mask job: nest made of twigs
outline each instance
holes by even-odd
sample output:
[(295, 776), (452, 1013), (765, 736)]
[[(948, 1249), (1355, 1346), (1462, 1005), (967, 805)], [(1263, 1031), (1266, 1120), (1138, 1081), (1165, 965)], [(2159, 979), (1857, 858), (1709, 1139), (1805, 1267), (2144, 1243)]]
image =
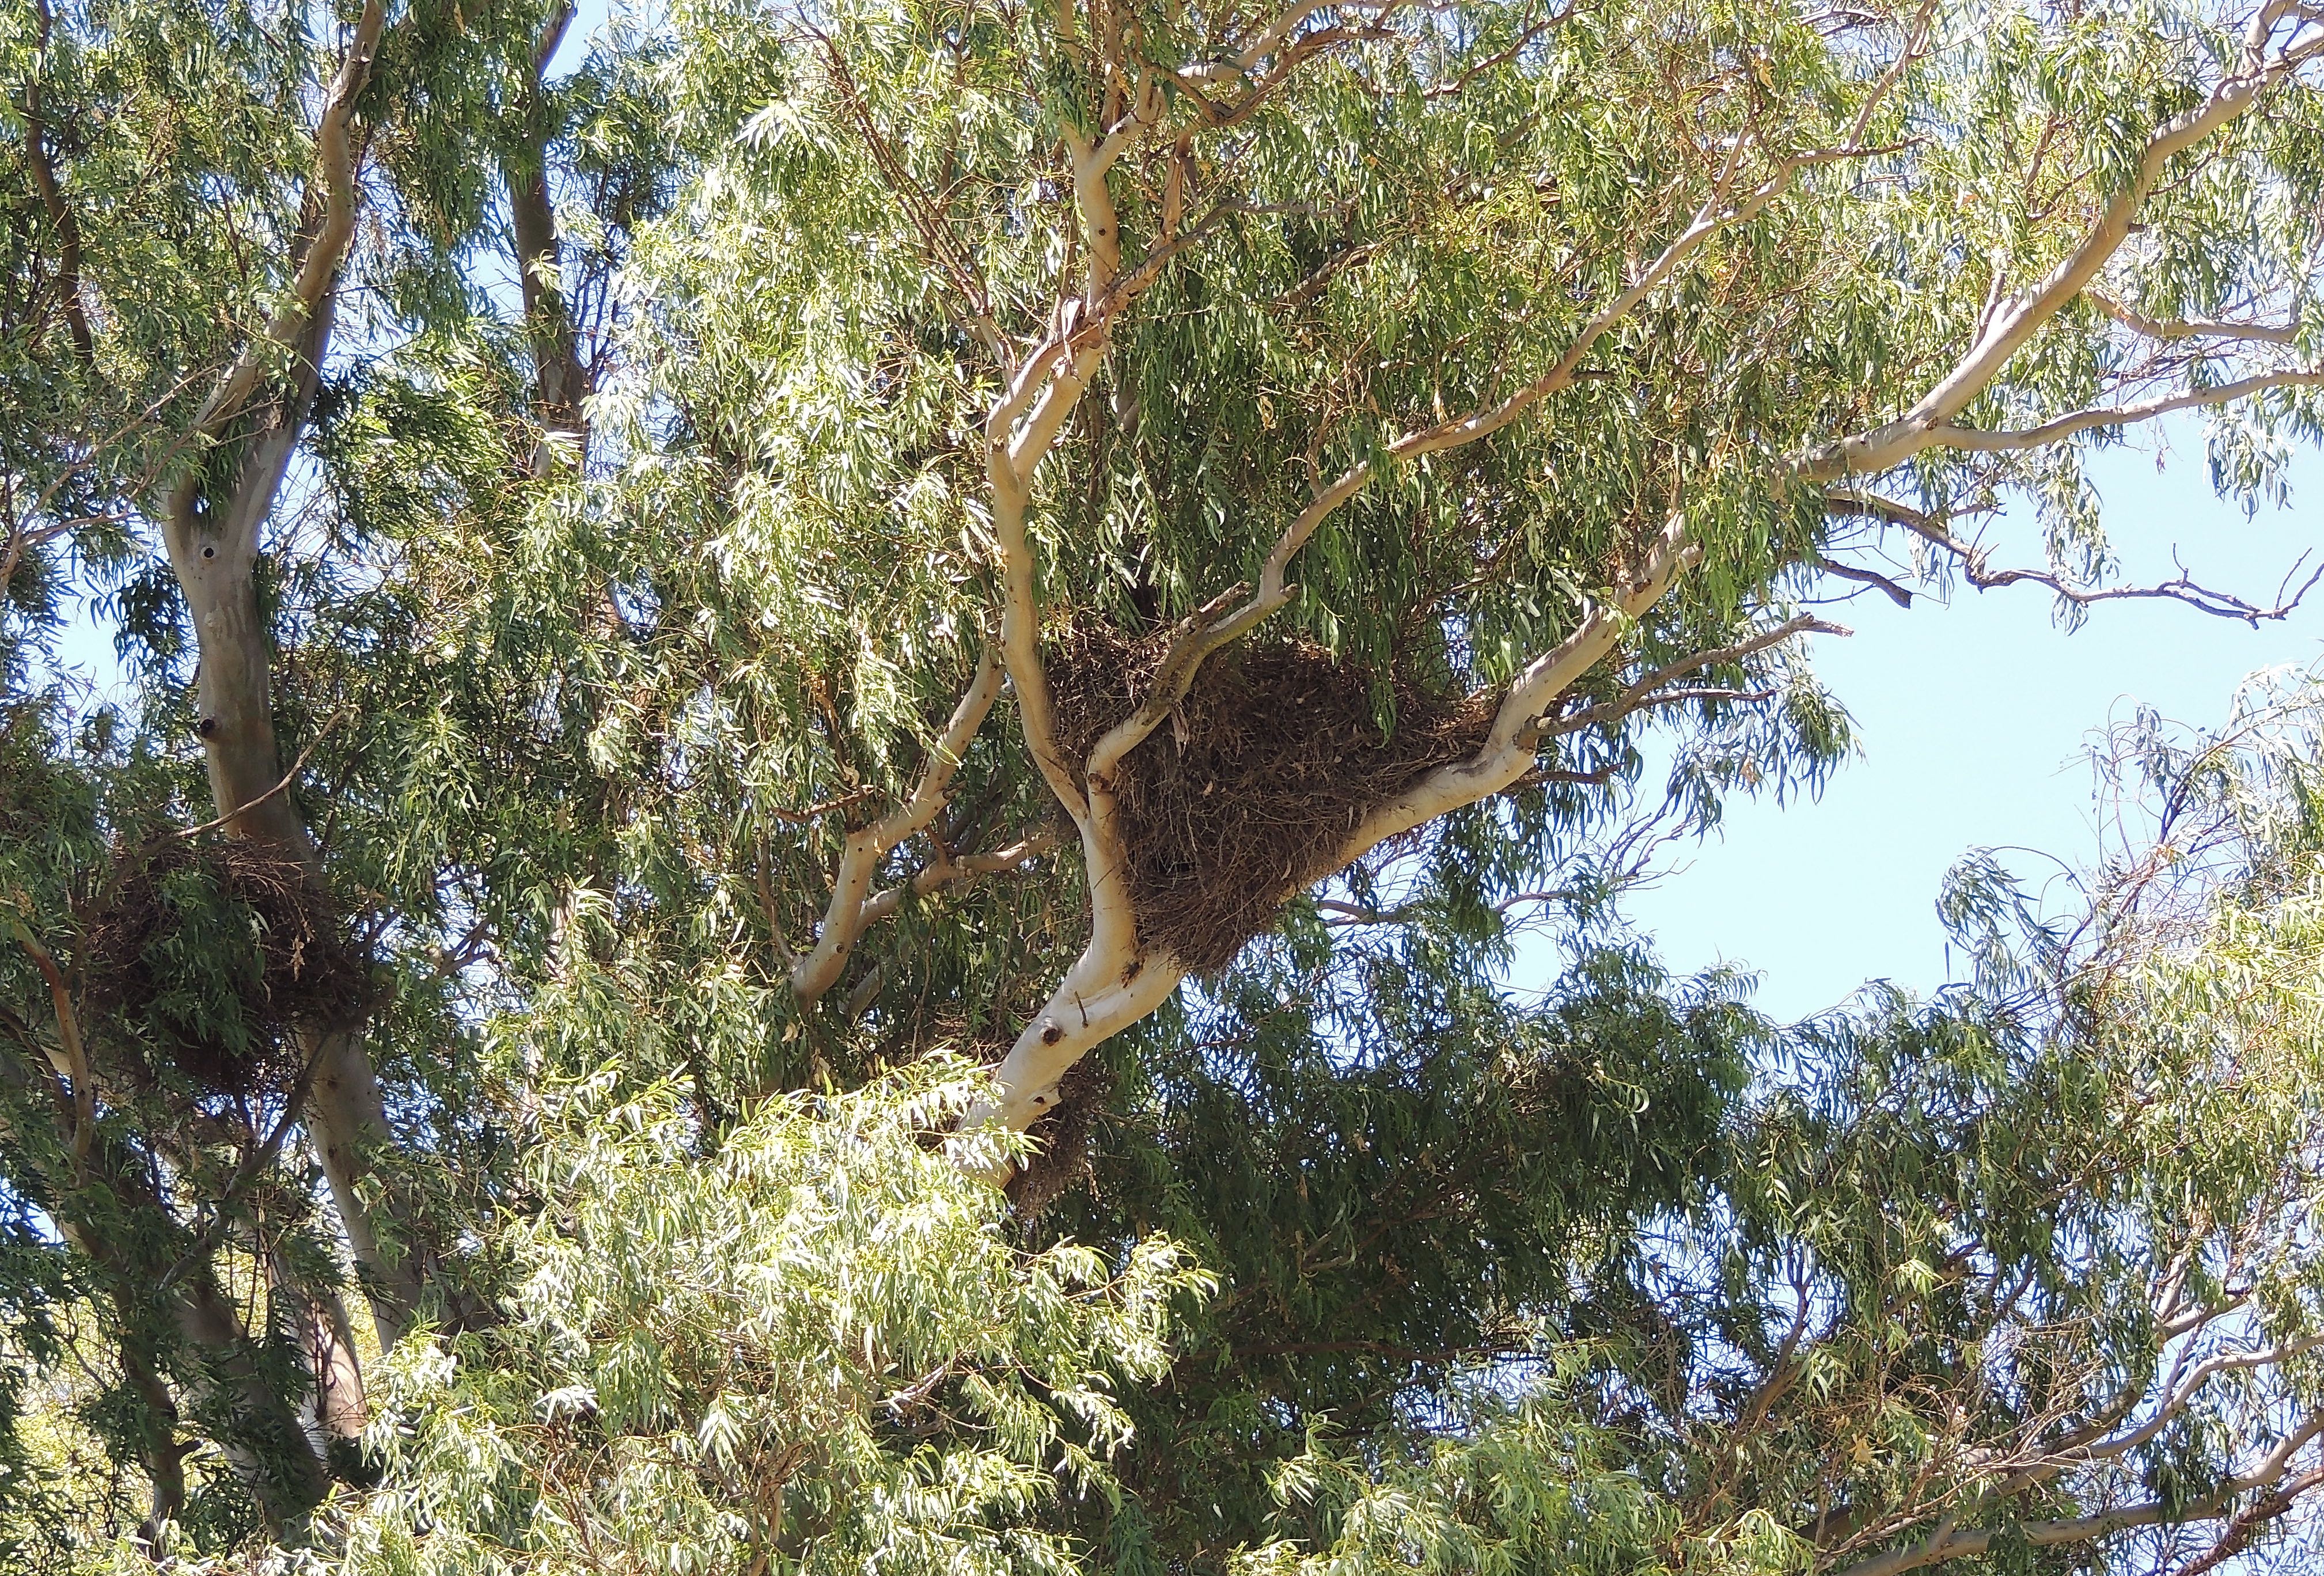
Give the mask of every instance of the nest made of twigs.
[(82, 914), (81, 972), (88, 1001), (149, 1059), (171, 1065), (205, 1091), (235, 1095), (288, 1082), (300, 1064), (293, 1038), (299, 1029), (326, 1029), (358, 1018), (373, 994), (369, 972), (337, 904), (292, 853), (248, 840), (173, 840), (122, 850), (102, 890)]
[[(1268, 930), (1290, 897), (1338, 870), (1348, 838), (1366, 814), (1402, 794), (1434, 768), (1473, 754), (1489, 728), (1490, 708), (1480, 701), (1449, 698), (1394, 672), (1386, 677), (1395, 726), (1380, 727), (1374, 674), (1307, 642), (1231, 646), (1204, 662), (1173, 718), (1127, 756), (1113, 777), (1140, 932), (1198, 975), (1221, 972), (1250, 939)], [(1134, 641), (1102, 626), (1078, 625), (1051, 642), (1047, 656), (1059, 744), (1068, 760), (1082, 762), (1104, 732), (1134, 710), (1169, 644), (1167, 635)]]

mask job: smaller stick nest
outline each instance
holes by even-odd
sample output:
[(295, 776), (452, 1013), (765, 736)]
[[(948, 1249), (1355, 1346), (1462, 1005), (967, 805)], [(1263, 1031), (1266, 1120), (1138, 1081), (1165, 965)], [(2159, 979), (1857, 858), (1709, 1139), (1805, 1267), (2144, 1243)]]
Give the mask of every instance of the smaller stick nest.
[[(1248, 940), (1269, 929), (1289, 897), (1337, 871), (1347, 838), (1368, 813), (1398, 797), (1434, 769), (1473, 754), (1489, 731), (1492, 710), (1485, 699), (1452, 700), (1392, 672), (1387, 682), (1396, 725), (1385, 735), (1379, 724), (1373, 673), (1305, 642), (1230, 647), (1204, 663), (1175, 715), (1123, 760), (1113, 782), (1130, 863), (1132, 899), (1143, 937), (1166, 948), (1193, 973), (1209, 975), (1224, 969)], [(1083, 763), (1104, 732), (1133, 711), (1169, 644), (1167, 635), (1133, 641), (1106, 628), (1083, 625), (1053, 642), (1047, 654), (1058, 743), (1069, 760)]]
[(1096, 1056), (1084, 1055), (1059, 1081), (1057, 1102), (1027, 1129), (1037, 1148), (1010, 1180), (1006, 1192), (1019, 1218), (1029, 1221), (1042, 1214), (1056, 1200), (1093, 1175), (1092, 1158), (1097, 1123), (1112, 1095), (1112, 1078)]
[(358, 1018), (374, 995), (369, 971), (334, 900), (310, 879), (303, 863), (286, 852), (245, 841), (172, 842), (120, 853), (103, 893), (83, 914), (82, 972), (88, 1003), (124, 1031), (155, 1074), (166, 1064), (213, 1094), (245, 1094), (263, 1087), (286, 1087), (302, 1064), (292, 1038), (298, 1029), (326, 1029)]

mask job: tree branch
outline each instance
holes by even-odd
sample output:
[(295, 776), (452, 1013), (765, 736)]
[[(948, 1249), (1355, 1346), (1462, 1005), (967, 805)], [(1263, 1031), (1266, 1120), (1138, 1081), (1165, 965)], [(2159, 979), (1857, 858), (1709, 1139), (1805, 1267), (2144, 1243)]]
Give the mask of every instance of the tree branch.
[(23, 923), (12, 917), (8, 926), (47, 984), (57, 1024), (58, 1051), (49, 1054), (54, 1074), (71, 1090), (73, 1119), (70, 1144), (77, 1167), (86, 1170), (96, 1132), (95, 1091), (91, 1069), (69, 986), (52, 954), (30, 932)]
[(2273, 389), (2324, 386), (2324, 372), (2292, 370), (2255, 375), (2213, 388), (2190, 391), (2149, 401), (2076, 411), (2027, 429), (1987, 431), (1941, 425), (1927, 429), (1925, 446), (1970, 452), (2012, 452), (2042, 447), (2090, 429), (2122, 427), (2188, 409), (2219, 405)]
[(1815, 571), (1877, 589), (1899, 607), (1908, 610), (1913, 606), (1913, 594), (1891, 577), (1862, 567), (1842, 564), (1818, 554), (1807, 558), (1808, 566)]
[(82, 241), (77, 217), (63, 196), (49, 148), (41, 78), (45, 70), (53, 23), (50, 0), (35, 0), (35, 51), (42, 60), (42, 69), (28, 78), (24, 91), (25, 149), (33, 184), (51, 228), (56, 232), (60, 253), (55, 283), (77, 357), (85, 364), (94, 360), (93, 336), (81, 298)]
[(193, 422), (193, 431), (201, 438), (218, 436), (264, 383), (274, 359), (297, 346), (333, 287), (355, 229), (356, 206), (355, 174), (359, 150), (352, 128), (355, 103), (364, 86), (383, 24), (383, 0), (366, 0), (339, 69), (327, 91), (315, 133), (316, 160), (314, 174), (324, 193), (318, 224), (306, 242), (290, 289), (263, 330), (227, 370)]
[(1616, 721), (1644, 705), (1659, 705), (1692, 698), (1765, 698), (1771, 690), (1750, 696), (1727, 689), (1692, 689), (1664, 693), (1663, 686), (1710, 666), (1738, 661), (1801, 633), (1819, 633), (1847, 636), (1853, 632), (1845, 627), (1803, 613), (1723, 648), (1698, 652), (1669, 664), (1637, 680), (1615, 698), (1553, 721), (1545, 715), (1536, 737), (1556, 737), (1603, 723)]
[(544, 76), (576, 14), (575, 0), (557, 0), (534, 43), (531, 76), (517, 90), (509, 115), (519, 123), (517, 152), (503, 159), (502, 171), (508, 199), (525, 327), (534, 365), (534, 402), (545, 432), (531, 461), (536, 474), (547, 471), (552, 445), (559, 438), (586, 449), (587, 433), (582, 405), (588, 392), (577, 331), (560, 281), (561, 243), (548, 180), (548, 128), (540, 120)]
[(1814, 483), (1886, 472), (1940, 441), (1934, 436), (1973, 401), (2031, 338), (2089, 286), (2133, 232), (2137, 214), (2171, 160), (2254, 107), (2263, 94), (2324, 49), (2323, 37), (2267, 55), (2275, 30), (2290, 10), (2281, 0), (2272, 0), (2254, 16), (2246, 34), (2240, 68), (2197, 106), (2172, 118), (2149, 138), (2132, 179), (2116, 194), (2079, 243), (2034, 287), (1996, 304), (1965, 355), (1904, 415), (1884, 425), (1825, 444), (1799, 456), (1791, 468), (1799, 479)]
[[(2228, 1479), (2215, 1493), (2190, 1503), (2148, 1502), (2074, 1518), (2016, 1524), (2015, 1534), (2033, 1547), (2043, 1548), (2086, 1543), (2136, 1527), (2216, 1520), (2228, 1515), (2237, 1496), (2277, 1486), (2286, 1475), (2292, 1457), (2324, 1430), (2324, 1415), (2304, 1422), (2255, 1467)], [(1837, 1576), (1893, 1576), (1985, 1553), (1998, 1535), (1996, 1529), (1948, 1530), (1941, 1525), (1942, 1535), (1846, 1566)]]
[(2236, 594), (2200, 585), (2183, 570), (2172, 579), (2147, 585), (2089, 588), (2071, 585), (2053, 571), (2018, 568), (1994, 570), (1987, 567), (1985, 549), (1934, 530), (1908, 526), (1923, 539), (1956, 556), (1968, 582), (1981, 592), (2022, 583), (2043, 585), (2063, 601), (2079, 607), (2119, 600), (2172, 600), (2209, 615), (2233, 619), (2257, 627), (2261, 622), (2282, 621), (2290, 616), (2324, 576), (2324, 561), (2287, 598), (2284, 594), (2308, 557), (2304, 553), (2280, 586), (2274, 604), (2263, 607)]
[(2152, 318), (2119, 304), (2092, 287), (2082, 292), (2102, 313), (2146, 337), (2167, 342), (2177, 342), (2190, 339), (2223, 339), (2290, 346), (2297, 341), (2299, 327), (2297, 319), (2281, 326), (2199, 319)]
[(847, 832), (833, 884), (834, 891), (814, 946), (791, 965), (788, 981), (803, 1006), (812, 1007), (841, 975), (850, 952), (867, 923), (867, 898), (880, 862), (899, 843), (925, 828), (942, 808), (963, 756), (998, 696), (1002, 674), (992, 648), (988, 644), (979, 659), (974, 677), (937, 741), (918, 781), (905, 803), (872, 825)]
[(891, 917), (900, 910), (908, 898), (922, 898), (959, 881), (1010, 871), (1059, 849), (1065, 843), (1062, 830), (1051, 825), (1038, 830), (1005, 847), (984, 853), (961, 856), (949, 855), (939, 843), (936, 858), (906, 881), (882, 890), (865, 902), (861, 918), (863, 928)]

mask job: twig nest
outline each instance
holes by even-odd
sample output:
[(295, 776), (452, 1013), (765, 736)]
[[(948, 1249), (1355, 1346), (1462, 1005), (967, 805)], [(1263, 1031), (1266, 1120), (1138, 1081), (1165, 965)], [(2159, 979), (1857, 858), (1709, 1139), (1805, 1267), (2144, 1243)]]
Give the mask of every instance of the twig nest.
[[(1475, 753), (1489, 728), (1490, 708), (1481, 702), (1451, 699), (1392, 673), (1386, 682), (1395, 725), (1382, 730), (1374, 673), (1306, 642), (1232, 646), (1206, 661), (1173, 718), (1125, 759), (1111, 782), (1120, 812), (1140, 932), (1199, 975), (1222, 971), (1247, 941), (1268, 929), (1290, 897), (1338, 870), (1349, 837), (1368, 813), (1401, 795), (1434, 769)], [(1167, 635), (1134, 641), (1101, 626), (1082, 625), (1052, 643), (1047, 657), (1059, 743), (1069, 759), (1084, 762), (1098, 739), (1137, 705), (1168, 645)]]
[(120, 853), (103, 892), (82, 914), (81, 970), (88, 1004), (155, 1073), (171, 1066), (205, 1092), (235, 1095), (287, 1083), (301, 1063), (291, 1038), (298, 1028), (324, 1029), (357, 1018), (372, 999), (372, 979), (333, 899), (310, 879), (302, 862), (284, 851), (245, 841), (171, 841)]

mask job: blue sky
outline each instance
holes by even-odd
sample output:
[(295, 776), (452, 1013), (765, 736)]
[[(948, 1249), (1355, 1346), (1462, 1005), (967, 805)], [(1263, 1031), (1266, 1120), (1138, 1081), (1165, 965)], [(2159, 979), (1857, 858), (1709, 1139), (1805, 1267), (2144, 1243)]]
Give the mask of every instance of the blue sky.
[[(1910, 612), (1868, 594), (1834, 613), (1853, 638), (1814, 637), (1813, 662), (1856, 720), (1863, 755), (1843, 766), (1819, 801), (1732, 803), (1720, 833), (1675, 851), (1676, 872), (1625, 905), (1672, 968), (1686, 972), (1723, 962), (1761, 972), (1757, 1006), (1785, 1020), (1835, 1005), (1866, 980), (1883, 978), (1923, 993), (1953, 976), (1933, 904), (1944, 870), (1971, 847), (2016, 845), (2089, 866), (2098, 853), (2088, 748), (2095, 733), (2142, 703), (2181, 723), (2214, 726), (2227, 719), (2235, 688), (2253, 670), (2324, 659), (2324, 589), (2287, 621), (2254, 629), (2168, 603), (2104, 604), (2071, 635), (2054, 626), (2048, 591), (2023, 585), (1988, 593), (1958, 589), (1949, 605), (1921, 597)], [(2211, 493), (2198, 424), (2171, 428), (2169, 452), (2116, 450), (2092, 468), (2126, 584), (2170, 578), (2173, 547), (2198, 580), (2265, 601), (2302, 550), (2323, 542), (2324, 465), (2304, 456), (2293, 471), (2293, 504), (2251, 519)], [(2039, 563), (2038, 536), (2027, 521), (2009, 521), (1998, 534), (2024, 549), (2012, 562)], [(2057, 869), (2042, 856), (2011, 853), (2002, 862), (2031, 884)]]

